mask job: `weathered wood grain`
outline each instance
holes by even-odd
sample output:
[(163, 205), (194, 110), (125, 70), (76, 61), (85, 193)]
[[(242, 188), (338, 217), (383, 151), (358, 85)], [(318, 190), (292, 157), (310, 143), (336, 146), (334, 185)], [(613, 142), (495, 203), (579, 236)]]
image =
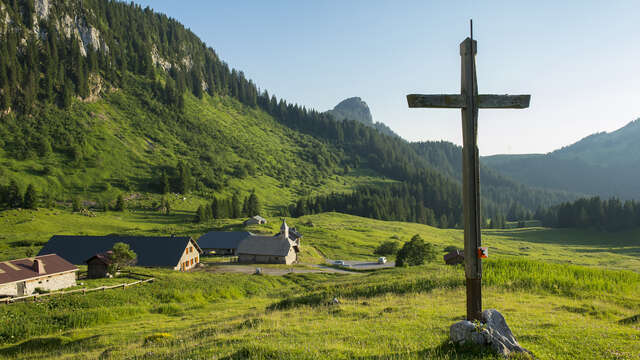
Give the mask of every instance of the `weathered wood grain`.
[(407, 96), (407, 100), (410, 108), (463, 108), (466, 104), (464, 96), (460, 94), (436, 95), (429, 95), (411, 94)]
[(502, 108), (506, 108), (521, 109), (529, 107), (530, 99), (530, 95), (502, 95), (485, 94), (477, 96), (477, 103), (479, 108), (493, 108), (497, 109)]

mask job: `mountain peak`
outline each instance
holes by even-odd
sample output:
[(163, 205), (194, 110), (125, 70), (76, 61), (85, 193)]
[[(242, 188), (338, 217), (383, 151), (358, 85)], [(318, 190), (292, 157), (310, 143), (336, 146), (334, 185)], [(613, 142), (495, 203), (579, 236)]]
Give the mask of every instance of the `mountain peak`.
[(326, 112), (330, 114), (338, 121), (353, 120), (361, 123), (367, 126), (372, 127), (384, 134), (396, 137), (399, 137), (394, 131), (382, 122), (374, 122), (369, 108), (366, 102), (359, 97), (350, 97), (340, 102), (331, 110)]
[(370, 126), (374, 125), (372, 116), (369, 108), (365, 101), (364, 101), (359, 97), (351, 97), (342, 101), (334, 107), (334, 109), (327, 111), (330, 113), (338, 120), (354, 120)]

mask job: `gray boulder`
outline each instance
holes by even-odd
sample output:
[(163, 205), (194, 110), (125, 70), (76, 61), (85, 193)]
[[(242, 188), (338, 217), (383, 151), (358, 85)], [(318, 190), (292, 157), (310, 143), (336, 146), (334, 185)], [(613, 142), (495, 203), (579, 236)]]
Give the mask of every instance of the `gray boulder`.
[(512, 352), (521, 353), (525, 353), (532, 356), (531, 352), (520, 346), (507, 324), (503, 316), (495, 309), (482, 311), (482, 323), (475, 323), (465, 320), (453, 324), (450, 329), (450, 337), (453, 342), (460, 345), (468, 343), (484, 346), (489, 346), (497, 353), (505, 357), (509, 356)]

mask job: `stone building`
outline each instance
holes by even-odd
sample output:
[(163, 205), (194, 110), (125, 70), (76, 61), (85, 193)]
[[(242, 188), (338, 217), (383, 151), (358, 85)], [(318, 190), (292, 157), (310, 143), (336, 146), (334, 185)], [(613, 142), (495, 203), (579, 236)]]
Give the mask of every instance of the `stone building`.
[(185, 271), (194, 268), (199, 262), (200, 255), (202, 251), (195, 240), (189, 237), (159, 237), (125, 236), (110, 235), (106, 236), (78, 236), (56, 235), (51, 238), (40, 251), (39, 255), (54, 253), (58, 254), (75, 264), (83, 264), (89, 258), (112, 249), (115, 243), (121, 242), (129, 245), (130, 249), (136, 253), (137, 257), (136, 265), (146, 267), (167, 267), (176, 270)]
[(238, 261), (242, 263), (263, 263), (292, 264), (297, 262), (300, 249), (300, 236), (298, 232), (292, 233), (284, 220), (279, 233), (273, 236), (260, 236), (254, 235), (248, 237), (241, 242), (238, 247)]
[(243, 222), (244, 226), (253, 225), (257, 224), (258, 225), (266, 224), (267, 222), (267, 220), (262, 217), (258, 215), (256, 215)]
[(56, 254), (47, 254), (49, 255), (38, 256), (34, 258), (27, 258), (8, 261), (0, 262), (0, 297), (11, 296), (19, 296), (30, 295), (38, 288), (44, 290), (51, 291), (66, 288), (76, 285), (76, 274), (78, 268)]
[(240, 243), (244, 240), (255, 235), (247, 231), (211, 231), (201, 236), (197, 241), (198, 244), (206, 255), (228, 255), (233, 256), (237, 255), (237, 250)]

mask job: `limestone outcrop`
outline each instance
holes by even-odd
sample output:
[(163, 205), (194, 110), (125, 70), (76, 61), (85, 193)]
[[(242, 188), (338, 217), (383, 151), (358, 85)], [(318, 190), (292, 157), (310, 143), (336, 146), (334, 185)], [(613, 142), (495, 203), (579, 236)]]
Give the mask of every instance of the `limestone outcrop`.
[(533, 357), (530, 351), (524, 348), (518, 343), (502, 315), (495, 309), (482, 311), (482, 323), (476, 323), (465, 320), (453, 324), (450, 329), (450, 339), (455, 343), (461, 345), (468, 343), (484, 346), (489, 346), (497, 353), (505, 357), (509, 356), (512, 353), (523, 353)]

